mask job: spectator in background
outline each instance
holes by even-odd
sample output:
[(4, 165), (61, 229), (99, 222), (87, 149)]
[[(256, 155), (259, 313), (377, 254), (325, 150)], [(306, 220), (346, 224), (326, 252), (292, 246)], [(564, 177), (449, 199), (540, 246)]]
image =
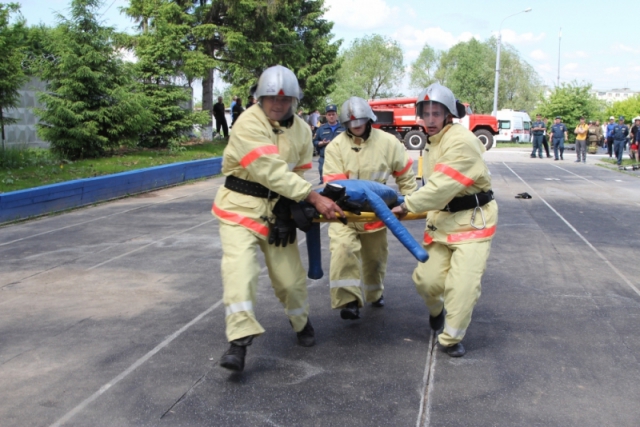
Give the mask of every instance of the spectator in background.
[(540, 158), (542, 158), (542, 148), (544, 136), (545, 125), (542, 119), (540, 114), (536, 114), (536, 121), (532, 125), (531, 130), (533, 134), (533, 150), (531, 154), (532, 159), (536, 157), (536, 152), (538, 152)]
[(256, 102), (255, 97), (252, 95), (250, 95), (248, 99), (248, 101), (245, 108), (247, 109), (254, 105)]
[(323, 170), (325, 151), (326, 146), (338, 135), (345, 131), (345, 128), (338, 122), (337, 107), (335, 104), (331, 104), (325, 107), (327, 123), (320, 126), (316, 132), (313, 141), (315, 149), (319, 156), (318, 162), (319, 166), (320, 184), (323, 184)]
[(543, 121), (544, 127), (543, 138), (542, 143), (546, 153), (546, 158), (551, 158), (549, 149), (548, 138), (548, 119), (544, 117)]
[(597, 122), (590, 121), (588, 129), (588, 140), (589, 146), (588, 150), (589, 154), (597, 154), (597, 148), (602, 136), (601, 133), (601, 128)]
[(315, 134), (316, 129), (317, 129), (320, 116), (319, 112), (317, 109), (314, 111), (309, 115), (308, 122), (311, 128), (312, 132), (312, 134)]
[(234, 114), (233, 112), (233, 109), (236, 104), (237, 100), (237, 96), (233, 96), (232, 99), (232, 101), (230, 105), (230, 113), (232, 121), (232, 125), (235, 121)]
[(218, 101), (213, 107), (213, 115), (216, 121), (216, 133), (220, 134), (221, 127), (225, 138), (229, 137), (228, 136), (228, 126), (225, 115), (225, 107), (223, 102), (223, 98), (219, 95)]
[(551, 138), (553, 144), (555, 160), (563, 160), (564, 143), (568, 138), (568, 130), (564, 124), (561, 117), (557, 116), (555, 119), (555, 124), (551, 128), (550, 132)]
[(606, 131), (605, 135), (606, 139), (607, 151), (610, 158), (612, 157), (613, 149), (613, 129), (616, 125), (615, 122), (615, 118), (612, 116), (610, 116), (608, 125), (606, 127)]
[(612, 136), (615, 154), (617, 161), (618, 166), (622, 165), (621, 164), (624, 150), (626, 144), (629, 133), (629, 129), (624, 122), (624, 116), (619, 116), (619, 123), (614, 125), (612, 129)]
[(634, 120), (634, 124), (631, 129), (630, 134), (631, 132), (631, 137), (630, 154), (631, 158), (636, 160), (636, 162), (640, 163), (640, 159), (638, 151), (639, 146), (640, 142), (640, 117), (636, 117)]
[(581, 162), (586, 163), (587, 136), (589, 127), (585, 122), (585, 118), (586, 117), (582, 116), (578, 119), (580, 120), (579, 124), (575, 127), (574, 133), (576, 134), (575, 147), (577, 158), (576, 162)]
[(244, 111), (244, 109), (242, 106), (242, 100), (240, 97), (236, 97), (236, 102), (234, 106), (232, 108), (232, 118), (233, 116), (232, 122), (232, 126), (235, 124), (239, 117)]

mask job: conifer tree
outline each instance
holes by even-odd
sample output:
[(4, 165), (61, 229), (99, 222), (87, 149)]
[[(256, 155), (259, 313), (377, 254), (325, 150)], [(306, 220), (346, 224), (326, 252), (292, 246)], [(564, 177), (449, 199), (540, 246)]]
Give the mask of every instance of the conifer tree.
[(147, 99), (139, 90), (139, 86), (133, 79), (133, 68), (131, 64), (124, 63), (114, 45), (114, 29), (99, 25), (97, 13), (102, 3), (98, 0), (73, 0), (71, 6), (71, 18), (58, 16), (60, 23), (53, 33), (47, 49), (52, 55), (52, 59), (43, 66), (42, 76), (48, 83), (47, 91), (39, 94), (39, 99), (47, 107), (34, 110), (41, 120), (38, 126), (40, 138), (50, 142), (53, 151), (69, 159), (103, 156), (108, 151), (112, 152), (121, 145), (136, 145), (140, 134), (149, 130), (153, 123), (153, 114), (149, 111)]

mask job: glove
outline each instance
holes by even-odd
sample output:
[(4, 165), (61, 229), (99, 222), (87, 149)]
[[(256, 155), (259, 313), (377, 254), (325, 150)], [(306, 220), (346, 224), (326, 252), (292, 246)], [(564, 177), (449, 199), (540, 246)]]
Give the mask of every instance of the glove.
[(312, 227), (314, 218), (319, 218), (319, 214), (316, 208), (308, 203), (303, 202), (290, 205), (290, 211), (296, 226), (298, 228), (306, 233)]
[[(350, 196), (346, 194), (346, 188), (340, 185), (329, 183), (325, 187), (321, 195), (322, 195), (334, 201), (341, 209), (349, 211), (357, 215), (361, 215), (362, 206), (360, 203), (356, 203), (349, 200)], [(345, 223), (346, 225), (346, 219), (343, 218)]]
[(275, 218), (274, 222), (270, 224), (270, 229), (268, 243), (284, 247), (295, 242), (297, 236), (295, 223), (291, 217), (291, 206), (296, 203), (293, 200), (281, 197), (275, 205), (273, 211)]

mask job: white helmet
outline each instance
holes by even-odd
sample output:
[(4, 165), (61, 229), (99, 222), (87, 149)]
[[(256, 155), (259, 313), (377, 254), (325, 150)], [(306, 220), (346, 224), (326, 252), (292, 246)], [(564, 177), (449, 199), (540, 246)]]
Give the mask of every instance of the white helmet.
[(422, 117), (423, 106), (427, 103), (432, 102), (436, 102), (442, 104), (455, 118), (462, 118), (467, 114), (463, 104), (459, 103), (450, 89), (438, 83), (433, 83), (421, 92), (418, 96), (416, 103), (416, 116)]
[(293, 72), (289, 69), (280, 65), (275, 65), (264, 70), (259, 79), (255, 92), (255, 96), (260, 104), (261, 98), (265, 96), (284, 96), (293, 98), (290, 114), (287, 114), (286, 118), (291, 117), (296, 110), (299, 102), (302, 98), (302, 92), (299, 86), (298, 80)]
[(346, 127), (358, 127), (364, 125), (370, 120), (375, 122), (377, 118), (367, 101), (358, 97), (352, 97), (345, 101), (342, 106), (339, 117), (339, 120), (342, 125)]

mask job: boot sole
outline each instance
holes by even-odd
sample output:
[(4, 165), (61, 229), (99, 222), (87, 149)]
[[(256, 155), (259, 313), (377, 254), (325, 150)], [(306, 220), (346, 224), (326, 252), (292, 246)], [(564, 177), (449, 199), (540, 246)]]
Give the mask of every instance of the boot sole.
[(343, 309), (340, 314), (341, 318), (345, 320), (355, 320), (360, 319), (359, 313), (355, 313), (349, 310), (345, 310)]

